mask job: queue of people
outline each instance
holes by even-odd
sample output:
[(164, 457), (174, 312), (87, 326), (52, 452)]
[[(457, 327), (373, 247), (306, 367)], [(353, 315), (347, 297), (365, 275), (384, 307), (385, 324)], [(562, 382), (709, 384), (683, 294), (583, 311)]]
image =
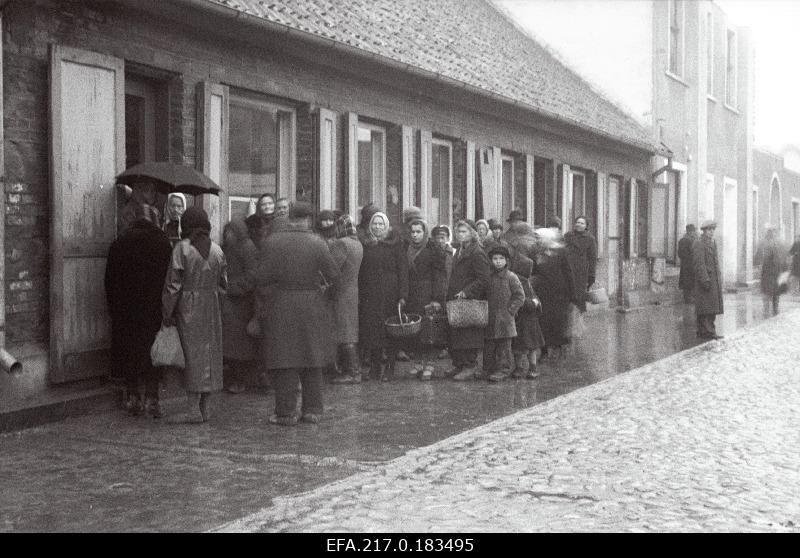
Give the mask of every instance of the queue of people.
[[(453, 365), (445, 376), (456, 381), (480, 379), (536, 378), (539, 356), (558, 358), (569, 341), (568, 316), (571, 304), (585, 312), (585, 292), (593, 284), (596, 246), (585, 217), (576, 218), (574, 231), (561, 237), (559, 224), (535, 230), (515, 210), (504, 225), (493, 219), (482, 221), (459, 220), (451, 231), (447, 225), (430, 225), (416, 207), (404, 210), (401, 225), (395, 229), (386, 213), (372, 203), (362, 208), (357, 227), (347, 215), (330, 210), (320, 211), (315, 220), (311, 206), (301, 201), (292, 205), (267, 193), (258, 199), (253, 215), (224, 226), (222, 248), (211, 240), (209, 218), (200, 207), (187, 207), (183, 195), (170, 194), (164, 212), (164, 221), (144, 203), (134, 206), (128, 228), (111, 247), (106, 279), (114, 340), (115, 365), (127, 380), (129, 412), (158, 418), (164, 414), (158, 398), (159, 372), (149, 365), (149, 350), (160, 327), (177, 326), (186, 364), (181, 376), (187, 393), (187, 410), (170, 420), (193, 423), (207, 422), (213, 414), (213, 395), (224, 388), (239, 394), (254, 375), (267, 379), (275, 393), (275, 412), (269, 422), (281, 425), (319, 422), (323, 409), (322, 386), (326, 376), (336, 384), (356, 384), (371, 380), (390, 381), (395, 377), (398, 356), (411, 359), (410, 374), (425, 382), (436, 376), (435, 360), (449, 357)], [(447, 328), (447, 301), (468, 299), (487, 301), (487, 325)], [(387, 335), (385, 322), (399, 315), (422, 316), (435, 332), (400, 338)], [(138, 383), (145, 378), (145, 404), (141, 403)]]

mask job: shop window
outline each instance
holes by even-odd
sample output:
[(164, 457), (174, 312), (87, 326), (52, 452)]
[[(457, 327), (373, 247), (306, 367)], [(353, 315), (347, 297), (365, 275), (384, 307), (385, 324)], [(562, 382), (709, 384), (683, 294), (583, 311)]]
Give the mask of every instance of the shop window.
[(228, 190), (231, 216), (248, 210), (241, 208), (264, 193), (271, 193), (277, 197), (287, 195), (291, 190), (294, 136), (294, 110), (290, 107), (247, 96), (231, 94), (229, 105), (228, 172)]
[(453, 194), (452, 144), (447, 141), (433, 138), (432, 142), (431, 155), (431, 188), (429, 202), (429, 215), (432, 223), (439, 224), (452, 224), (452, 215), (460, 213), (461, 207), (454, 207)]
[(384, 192), (385, 188), (385, 156), (386, 134), (383, 128), (364, 123), (359, 123), (357, 134), (357, 145), (358, 186), (357, 190), (358, 210), (372, 201), (382, 208), (385, 204)]

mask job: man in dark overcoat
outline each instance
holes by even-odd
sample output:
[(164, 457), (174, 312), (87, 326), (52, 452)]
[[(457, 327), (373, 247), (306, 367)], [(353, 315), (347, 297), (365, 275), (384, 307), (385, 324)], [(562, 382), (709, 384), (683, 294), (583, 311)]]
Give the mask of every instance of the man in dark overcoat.
[(723, 313), (723, 296), (721, 274), (716, 243), (713, 237), (717, 224), (713, 221), (705, 221), (701, 227), (702, 233), (692, 246), (695, 280), (694, 294), (697, 319), (697, 336), (704, 339), (719, 339), (723, 336), (717, 335), (714, 322), (716, 315)]
[(686, 224), (686, 234), (678, 241), (678, 255), (680, 262), (679, 287), (683, 293), (684, 302), (688, 303), (692, 302), (692, 292), (694, 288), (694, 275), (692, 253), (692, 245), (697, 239), (696, 228), (694, 224)]
[(272, 424), (293, 425), (298, 421), (296, 411), (299, 381), (302, 388), (302, 421), (312, 423), (318, 422), (323, 411), (322, 382), (324, 368), (334, 362), (336, 347), (335, 328), (329, 298), (335, 290), (341, 274), (325, 241), (313, 232), (311, 227), (312, 207), (304, 202), (297, 202), (291, 208), (288, 221), (264, 240), (256, 280), (263, 335), (263, 357), (275, 387), (275, 415), (269, 419)]
[[(152, 366), (150, 351), (162, 322), (161, 294), (172, 251), (171, 243), (165, 233), (151, 219), (157, 215), (147, 209), (145, 205), (139, 205), (133, 209), (133, 218), (123, 234), (112, 243), (109, 250), (105, 273), (105, 288), (112, 329), (111, 354), (112, 376), (124, 378), (127, 392), (125, 405), (130, 414), (139, 415), (144, 409), (151, 417), (160, 418), (163, 414), (159, 400), (159, 387), (161, 370)], [(139, 391), (140, 380), (144, 382), (145, 402), (143, 407)]]

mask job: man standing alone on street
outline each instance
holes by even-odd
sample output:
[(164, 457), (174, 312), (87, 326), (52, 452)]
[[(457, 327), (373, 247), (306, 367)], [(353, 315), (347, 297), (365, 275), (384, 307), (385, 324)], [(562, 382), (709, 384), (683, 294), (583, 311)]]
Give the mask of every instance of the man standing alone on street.
[(686, 234), (680, 240), (678, 244), (678, 254), (680, 261), (679, 288), (682, 289), (684, 302), (688, 303), (692, 302), (692, 291), (694, 288), (694, 275), (692, 253), (692, 246), (697, 239), (696, 228), (694, 224), (686, 224)]
[(694, 266), (695, 282), (694, 292), (697, 321), (697, 336), (704, 339), (719, 339), (723, 337), (716, 333), (714, 321), (716, 314), (723, 314), (722, 284), (716, 243), (713, 238), (716, 225), (715, 221), (706, 221), (701, 225), (702, 235), (692, 244), (692, 253)]

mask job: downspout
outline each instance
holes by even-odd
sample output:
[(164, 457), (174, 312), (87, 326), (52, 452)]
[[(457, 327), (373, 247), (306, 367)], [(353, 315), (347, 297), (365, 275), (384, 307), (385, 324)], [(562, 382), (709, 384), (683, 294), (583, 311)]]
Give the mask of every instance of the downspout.
[[(8, 373), (17, 374), (22, 372), (22, 363), (5, 350), (5, 250), (4, 246), (5, 230), (5, 215), (1, 215), (0, 220), (0, 367)], [(5, 191), (4, 138), (3, 109), (3, 78), (4, 74), (3, 67), (3, 17), (2, 10), (5, 5), (3, 1), (0, 5), (0, 182), (3, 186), (3, 195)]]

